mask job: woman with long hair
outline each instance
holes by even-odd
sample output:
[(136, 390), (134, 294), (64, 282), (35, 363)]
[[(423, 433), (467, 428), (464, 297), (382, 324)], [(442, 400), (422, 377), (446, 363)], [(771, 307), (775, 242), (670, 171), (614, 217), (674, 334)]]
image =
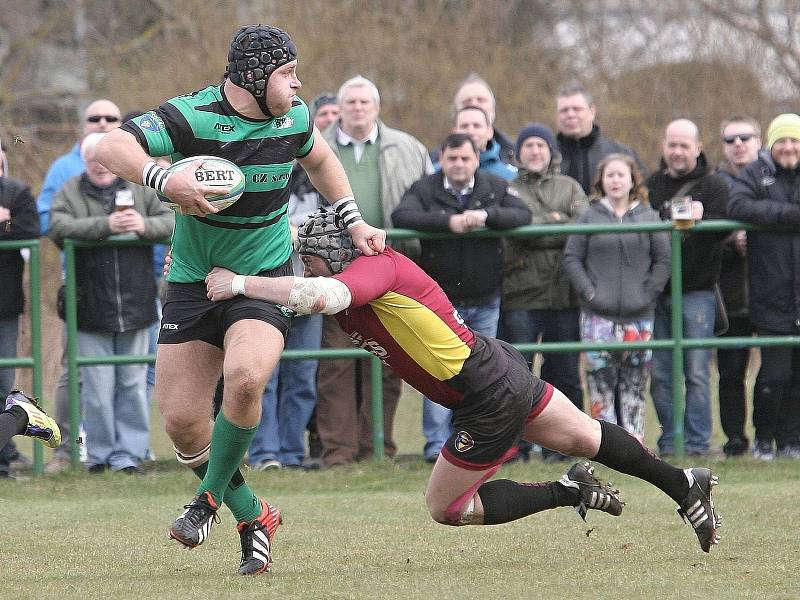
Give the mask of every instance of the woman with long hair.
[[(565, 249), (564, 268), (579, 296), (581, 304), (580, 327), (582, 340), (589, 342), (614, 342), (648, 340), (652, 337), (655, 303), (670, 276), (670, 257), (669, 238), (667, 232), (615, 233), (570, 235)], [(649, 376), (652, 350), (602, 351), (586, 352), (586, 371), (589, 393), (591, 416), (621, 425), (642, 442), (644, 438), (645, 390)], [(647, 203), (647, 190), (642, 183), (642, 175), (631, 157), (621, 154), (611, 154), (600, 162), (593, 189), (595, 193), (588, 209), (577, 222), (593, 224), (659, 222), (658, 214)]]

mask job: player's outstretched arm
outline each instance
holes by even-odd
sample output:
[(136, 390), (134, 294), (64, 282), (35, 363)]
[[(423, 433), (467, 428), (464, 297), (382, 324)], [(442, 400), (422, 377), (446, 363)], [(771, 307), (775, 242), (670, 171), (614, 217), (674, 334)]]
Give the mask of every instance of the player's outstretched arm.
[(252, 298), (284, 305), (300, 314), (312, 314), (316, 313), (335, 314), (350, 306), (352, 298), (349, 288), (340, 281), (326, 277), (266, 277), (238, 275), (222, 267), (215, 267), (206, 277), (208, 296), (212, 301), (227, 300), (239, 294)]
[(219, 210), (207, 201), (204, 195), (219, 194), (220, 190), (197, 182), (194, 172), (203, 162), (198, 160), (194, 168), (188, 168), (178, 172), (170, 173), (155, 164), (153, 160), (144, 150), (133, 135), (121, 129), (115, 129), (103, 136), (96, 146), (96, 157), (98, 161), (115, 174), (129, 181), (155, 189), (175, 203), (181, 206), (183, 214), (205, 215)]

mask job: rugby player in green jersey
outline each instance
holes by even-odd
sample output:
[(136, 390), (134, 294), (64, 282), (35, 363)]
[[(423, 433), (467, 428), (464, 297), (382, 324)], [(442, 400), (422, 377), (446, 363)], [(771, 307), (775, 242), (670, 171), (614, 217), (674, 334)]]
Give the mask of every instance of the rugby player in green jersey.
[[(235, 516), (242, 546), (241, 574), (257, 574), (268, 570), (272, 560), (272, 540), (281, 519), (277, 508), (258, 498), (243, 480), (239, 467), (260, 421), (262, 391), (280, 357), (292, 312), (273, 303), (238, 296), (225, 303), (213, 303), (207, 298), (204, 278), (214, 265), (247, 275), (278, 276), (291, 274), (291, 238), (287, 216), (288, 180), (295, 159), (305, 168), (311, 182), (345, 221), (357, 247), (368, 256), (384, 251), (385, 232), (368, 225), (361, 217), (342, 165), (315, 129), (307, 107), (296, 95), (302, 85), (297, 76), (297, 50), (289, 35), (276, 27), (258, 25), (242, 27), (232, 39), (224, 83), (166, 101), (157, 109), (133, 118), (97, 145), (97, 159), (118, 176), (153, 188), (181, 207), (172, 240), (172, 260), (157, 352), (155, 394), (178, 460), (189, 467), (202, 479), (196, 494), (170, 528), (170, 537), (193, 549), (206, 539), (223, 501)], [(191, 169), (172, 173), (157, 166), (151, 157), (166, 155), (175, 160), (198, 155), (216, 155), (238, 164), (247, 178), (245, 192), (235, 204), (219, 212), (204, 196), (220, 192), (196, 181)], [(221, 373), (225, 381), (222, 409), (215, 420), (211, 420), (211, 402)]]

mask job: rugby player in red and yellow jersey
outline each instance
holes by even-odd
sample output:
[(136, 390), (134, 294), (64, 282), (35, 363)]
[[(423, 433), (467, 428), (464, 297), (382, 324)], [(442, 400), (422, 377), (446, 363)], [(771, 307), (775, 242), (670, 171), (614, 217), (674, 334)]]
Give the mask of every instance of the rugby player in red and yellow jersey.
[(511, 521), (540, 511), (561, 506), (575, 506), (582, 518), (590, 508), (618, 516), (624, 509), (617, 492), (596, 479), (589, 463), (573, 465), (559, 481), (534, 484), (500, 479), (488, 481), (515, 452), (520, 437), (567, 455), (586, 457), (654, 484), (679, 504), (679, 512), (690, 520), (704, 552), (719, 541), (719, 521), (710, 494), (718, 479), (706, 468), (679, 469), (657, 458), (624, 429), (610, 422), (594, 420), (576, 408), (561, 392), (533, 375), (524, 357), (508, 343), (476, 334), (465, 325), (440, 287), (412, 261), (389, 248), (375, 256), (361, 256), (335, 213), (321, 209), (300, 227), (296, 246), (304, 263), (307, 278), (243, 276), (215, 267), (206, 279), (209, 299), (226, 302), (238, 293), (287, 306), (299, 314), (332, 313), (357, 345), (375, 354), (407, 382), (435, 402), (452, 409), (454, 433), (443, 448), (431, 474), (425, 500), (433, 520), (447, 525), (489, 525)]

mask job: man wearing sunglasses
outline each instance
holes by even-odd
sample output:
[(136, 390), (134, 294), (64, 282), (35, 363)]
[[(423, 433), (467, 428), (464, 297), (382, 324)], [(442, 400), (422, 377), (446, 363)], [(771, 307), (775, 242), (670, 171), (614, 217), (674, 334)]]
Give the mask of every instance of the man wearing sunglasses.
[[(84, 111), (82, 121), (82, 135), (69, 152), (59, 157), (51, 164), (44, 179), (40, 193), (37, 199), (37, 208), (39, 215), (41, 236), (46, 236), (49, 230), (50, 212), (53, 198), (66, 181), (84, 172), (85, 164), (80, 151), (82, 140), (91, 133), (105, 133), (121, 125), (121, 115), (119, 107), (112, 101), (105, 99), (99, 99), (90, 103)], [(56, 420), (63, 434), (63, 439), (67, 440), (71, 439), (66, 368), (63, 368), (57, 386), (55, 398), (56, 408)], [(63, 444), (56, 451), (53, 458), (45, 467), (46, 472), (52, 473), (68, 468), (70, 444)]]
[[(723, 448), (726, 457), (742, 456), (749, 451), (749, 441), (745, 433), (746, 411), (746, 375), (750, 353), (750, 347), (738, 348), (717, 348), (717, 359), (719, 375), (718, 399), (721, 425), (727, 438)], [(728, 316), (729, 328), (723, 336), (730, 337), (750, 336), (753, 332), (753, 326), (749, 319), (746, 252), (747, 236), (744, 230), (730, 232), (722, 243), (722, 260), (719, 283)], [(760, 125), (755, 119), (745, 116), (734, 116), (722, 122), (720, 131), (724, 159), (719, 165), (716, 172), (732, 189), (736, 178), (746, 165), (757, 160), (762, 143)]]
[(83, 115), (82, 126), (83, 133), (79, 141), (75, 143), (70, 152), (59, 157), (51, 165), (45, 177), (37, 202), (40, 219), (41, 234), (46, 236), (49, 225), (49, 213), (53, 197), (68, 179), (82, 173), (86, 168), (80, 154), (80, 142), (90, 133), (104, 133), (116, 128), (121, 124), (121, 113), (119, 107), (111, 101), (106, 99), (98, 99), (88, 105)]

